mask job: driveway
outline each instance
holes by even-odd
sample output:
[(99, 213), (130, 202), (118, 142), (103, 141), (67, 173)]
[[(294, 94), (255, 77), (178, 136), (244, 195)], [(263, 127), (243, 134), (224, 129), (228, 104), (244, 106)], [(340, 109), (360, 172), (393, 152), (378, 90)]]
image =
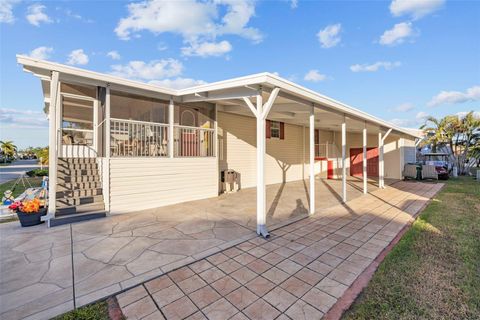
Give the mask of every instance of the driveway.
[[(128, 214), (110, 216), (102, 219), (47, 229), (44, 225), (27, 228), (20, 228), (17, 222), (0, 225), (0, 319), (19, 319), (24, 318), (47, 319), (73, 308), (136, 286), (164, 274), (250, 240), (259, 241), (255, 233), (255, 189), (246, 189), (237, 193)], [(316, 190), (317, 215), (306, 220), (307, 193), (302, 181), (267, 187), (268, 221), (273, 234), (271, 242), (280, 237), (293, 237), (289, 234), (293, 225), (308, 227), (309, 222), (317, 225), (321, 222), (338, 223), (327, 217), (332, 215), (347, 219), (355, 225), (360, 225), (356, 219), (373, 219), (400, 202), (400, 211), (417, 202), (423, 203), (431, 196), (425, 189), (436, 185), (429, 184), (396, 182), (385, 190), (376, 190), (374, 181), (369, 182), (371, 193), (365, 196), (361, 193), (361, 182), (353, 179), (348, 182), (349, 202), (345, 205), (340, 204), (339, 193), (342, 185), (339, 181), (317, 179)], [(295, 234), (312, 232), (300, 229)], [(381, 207), (378, 212), (374, 211), (375, 205)], [(363, 205), (353, 205), (361, 200)], [(289, 224), (285, 229), (277, 229)], [(276, 260), (266, 261), (271, 264)]]
[(0, 166), (0, 183), (4, 183), (11, 180), (17, 179), (21, 175), (25, 174), (25, 172), (41, 167), (38, 164), (38, 160), (18, 160), (9, 165), (5, 166)]

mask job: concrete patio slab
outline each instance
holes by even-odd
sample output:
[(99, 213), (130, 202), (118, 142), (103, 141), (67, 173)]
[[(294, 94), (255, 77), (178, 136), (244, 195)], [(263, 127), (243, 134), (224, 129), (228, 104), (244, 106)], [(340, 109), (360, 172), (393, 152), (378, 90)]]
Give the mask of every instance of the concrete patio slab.
[[(22, 229), (15, 223), (0, 224), (0, 318), (5, 319), (37, 318), (46, 319), (73, 308), (74, 302), (77, 307), (130, 288), (178, 268), (197, 261), (204, 261), (203, 269), (199, 264), (195, 271), (203, 282), (219, 281), (219, 273), (232, 275), (231, 280), (247, 287), (253, 281), (251, 271), (264, 270), (277, 286), (299, 268), (329, 250), (346, 236), (345, 244), (359, 247), (364, 255), (374, 254), (377, 243), (371, 242), (367, 246), (363, 246), (370, 236), (377, 235), (383, 220), (373, 221), (362, 219), (363, 212), (357, 212), (349, 204), (358, 198), (381, 203), (383, 209), (391, 207), (375, 197), (377, 193), (374, 180), (370, 182), (371, 195), (362, 198), (361, 180), (348, 180), (350, 202), (345, 206), (339, 206), (341, 185), (339, 181), (317, 179), (316, 198), (318, 217), (326, 215), (329, 208), (335, 207), (336, 214), (360, 218), (353, 221), (336, 220), (313, 232), (313, 226), (305, 225), (302, 230), (288, 226), (275, 231), (276, 238), (266, 243), (255, 236), (255, 189), (246, 189), (234, 194), (223, 195), (219, 197), (122, 215), (113, 215), (104, 219), (46, 229), (44, 225)], [(268, 186), (267, 190), (269, 214), (268, 221), (271, 229), (305, 217), (308, 196), (303, 180), (279, 185)], [(300, 259), (294, 259), (296, 264), (284, 262), (276, 273), (270, 265), (279, 263), (293, 254)], [(333, 253), (345, 256), (349, 247), (337, 247)], [(218, 272), (204, 272), (211, 268), (206, 262), (218, 266)], [(384, 238), (395, 234), (386, 229)], [(223, 250), (222, 256), (211, 256)]]

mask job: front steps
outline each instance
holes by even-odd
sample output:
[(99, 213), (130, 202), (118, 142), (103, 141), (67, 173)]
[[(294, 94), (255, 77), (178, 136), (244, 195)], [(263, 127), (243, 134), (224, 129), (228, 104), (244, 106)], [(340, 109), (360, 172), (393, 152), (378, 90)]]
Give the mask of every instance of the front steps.
[(55, 226), (104, 217), (106, 216), (101, 179), (96, 160), (95, 158), (58, 158), (57, 175), (56, 213), (54, 218), (49, 219), (49, 226)]

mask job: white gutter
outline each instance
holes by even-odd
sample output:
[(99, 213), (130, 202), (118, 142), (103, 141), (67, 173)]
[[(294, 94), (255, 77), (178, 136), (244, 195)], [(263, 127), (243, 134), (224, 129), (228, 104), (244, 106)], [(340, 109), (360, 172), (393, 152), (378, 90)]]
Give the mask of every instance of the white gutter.
[(30, 71), (24, 66), (45, 70), (46, 72), (57, 71), (61, 73), (91, 79), (102, 82), (116, 84), (178, 97), (191, 94), (197, 94), (205, 92), (230, 89), (240, 87), (251, 87), (260, 86), (277, 87), (283, 91), (304, 100), (324, 106), (338, 112), (355, 117), (386, 128), (395, 130), (397, 132), (418, 138), (422, 137), (408, 129), (402, 128), (338, 101), (275, 75), (268, 73), (261, 73), (207, 84), (179, 90), (165, 88), (149, 84), (91, 71), (42, 60), (34, 59), (30, 57), (21, 55), (17, 55), (17, 62), (23, 65), (26, 71)]

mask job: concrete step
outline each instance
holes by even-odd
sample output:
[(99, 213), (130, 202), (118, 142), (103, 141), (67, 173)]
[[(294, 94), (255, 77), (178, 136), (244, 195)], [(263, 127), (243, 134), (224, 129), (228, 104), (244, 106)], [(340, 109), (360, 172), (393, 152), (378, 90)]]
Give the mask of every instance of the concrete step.
[(87, 175), (91, 176), (95, 175), (99, 175), (98, 170), (94, 169), (95, 170), (81, 169), (76, 170), (62, 169), (58, 169), (57, 172), (57, 177), (74, 176), (82, 176)]
[(90, 170), (94, 170), (98, 169), (98, 167), (97, 163), (59, 163), (58, 165), (59, 169), (66, 170), (81, 170), (85, 169)]
[(98, 202), (94, 203), (79, 205), (67, 206), (61, 207), (56, 209), (56, 217), (59, 217), (67, 215), (92, 212), (103, 211), (105, 210), (104, 203), (102, 202)]
[[(77, 189), (71, 190), (73, 189), (68, 189), (60, 191), (57, 191), (56, 196), (57, 199), (68, 198), (83, 197), (98, 196), (103, 194), (103, 192), (102, 188), (92, 188), (90, 189)], [(57, 190), (59, 189), (57, 186)]]
[(69, 183), (71, 182), (63, 183), (58, 183), (57, 186), (57, 191), (60, 192), (64, 191), (81, 190), (92, 190), (100, 188), (102, 188), (102, 184), (101, 181), (95, 181), (91, 182), (81, 182)]
[(87, 212), (83, 213), (79, 213), (69, 214), (58, 216), (52, 219), (50, 219), (50, 227), (52, 227), (67, 224), (84, 221), (100, 218), (102, 218), (106, 217), (106, 212), (101, 210), (99, 211)]
[(73, 206), (76, 206), (88, 204), (101, 203), (103, 206), (103, 195), (96, 195), (96, 196), (74, 197), (61, 198), (56, 200), (56, 204), (58, 210), (63, 207)]
[(100, 178), (98, 175), (92, 176), (94, 175), (90, 176), (85, 175), (83, 176), (60, 176), (56, 178), (59, 180), (57, 184), (75, 183), (94, 182), (100, 182)]
[(96, 163), (96, 158), (58, 158), (58, 163), (60, 163), (65, 164), (63, 163), (72, 164), (81, 164), (92, 163)]

